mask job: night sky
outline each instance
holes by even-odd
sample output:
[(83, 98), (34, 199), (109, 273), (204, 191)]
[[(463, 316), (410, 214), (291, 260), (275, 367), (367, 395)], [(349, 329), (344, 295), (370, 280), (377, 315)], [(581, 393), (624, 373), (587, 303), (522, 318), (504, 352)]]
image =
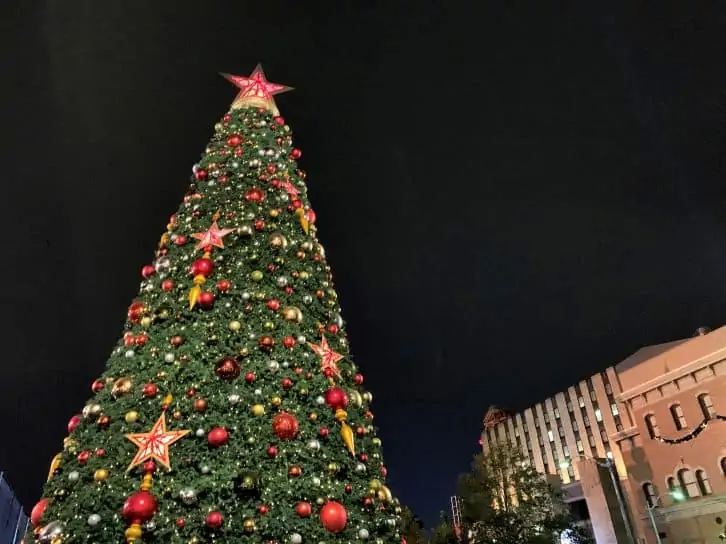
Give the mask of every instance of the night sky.
[(2, 117), (3, 256), (1, 263), (0, 465), (26, 505), (36, 502), (52, 456), (60, 450), (69, 417), (80, 410), (120, 333), (127, 307), (139, 287), (139, 268), (150, 260), (168, 217), (177, 209), (188, 183), (190, 170), (237, 91), (216, 72), (248, 74), (260, 60), (271, 80), (297, 87), (277, 101), (301, 148), (320, 235), (334, 272), (354, 355), (370, 387), (393, 492), (432, 525), (476, 449), (484, 411), (492, 403), (519, 410), (623, 358), (641, 346), (688, 336), (700, 325), (720, 326), (726, 309), (726, 250), (724, 101), (726, 89), (726, 6), (716, 2), (706, 14), (660, 2), (588, 2), (358, 1), (77, 2), (25, 2), (9, 17), (1, 17)]

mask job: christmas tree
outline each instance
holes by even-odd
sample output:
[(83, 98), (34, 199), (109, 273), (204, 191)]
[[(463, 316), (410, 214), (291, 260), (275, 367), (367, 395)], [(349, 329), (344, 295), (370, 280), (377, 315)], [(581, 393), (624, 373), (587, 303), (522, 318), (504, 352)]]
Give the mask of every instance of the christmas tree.
[(140, 292), (128, 309), (124, 333), (109, 358), (104, 374), (91, 384), (92, 399), (70, 420), (62, 452), (54, 458), (42, 498), (32, 511), (33, 532), (25, 540), (49, 544), (140, 542), (148, 543), (255, 542), (290, 544), (348, 541), (398, 542), (398, 504), (385, 484), (386, 471), (372, 421), (371, 394), (363, 389), (363, 378), (351, 360), (338, 301), (324, 251), (316, 236), (315, 215), (306, 196), (305, 173), (296, 166), (302, 152), (293, 146), (291, 132), (277, 109), (272, 96), (290, 89), (268, 81), (259, 65), (249, 77), (224, 75), (239, 88), (239, 95), (218, 124), (200, 162), (193, 167), (192, 180), (181, 205), (162, 235), (152, 264), (142, 267)]

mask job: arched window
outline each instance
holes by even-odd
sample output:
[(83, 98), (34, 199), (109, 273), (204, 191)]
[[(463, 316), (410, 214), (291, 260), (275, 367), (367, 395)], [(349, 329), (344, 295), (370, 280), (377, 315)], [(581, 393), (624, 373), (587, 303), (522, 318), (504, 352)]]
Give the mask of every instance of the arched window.
[(686, 468), (684, 468), (678, 471), (677, 476), (679, 486), (683, 494), (687, 498), (697, 497), (700, 491), (699, 486), (691, 470)]
[(677, 430), (683, 430), (687, 425), (687, 423), (682, 409), (680, 404), (674, 404), (670, 407), (670, 411), (674, 421)]
[(721, 458), (719, 462), (720, 468), (725, 477), (726, 475), (726, 457), (722, 458)]
[(712, 494), (712, 490), (706, 474), (704, 470), (700, 469), (695, 471), (695, 476), (699, 491), (701, 495), (706, 496)]
[(672, 477), (668, 477), (666, 481), (669, 492), (673, 493), (672, 492), (677, 489), (676, 486), (675, 478)]
[(654, 485), (650, 482), (645, 482), (642, 486), (644, 496), (647, 506), (651, 508), (654, 507), (657, 496), (657, 491)]
[(702, 393), (697, 397), (699, 405), (703, 414), (705, 419), (712, 419), (716, 414), (710, 395), (706, 393)]
[(648, 433), (651, 439), (654, 439), (660, 437), (660, 433), (655, 416), (653, 414), (649, 414), (645, 416), (645, 422)]

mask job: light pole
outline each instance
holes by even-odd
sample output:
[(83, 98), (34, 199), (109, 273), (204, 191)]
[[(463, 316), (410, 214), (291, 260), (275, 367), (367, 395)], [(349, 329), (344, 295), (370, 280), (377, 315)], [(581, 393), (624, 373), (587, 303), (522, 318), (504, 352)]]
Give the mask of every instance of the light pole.
[[(626, 503), (620, 485), (619, 478), (616, 473), (615, 464), (613, 460), (609, 458), (603, 461), (593, 458), (582, 457), (585, 459), (590, 459), (599, 467), (607, 468), (615, 491), (620, 511), (626, 531), (628, 539), (631, 544), (636, 544), (635, 536), (632, 527)], [(564, 461), (560, 464), (560, 468), (566, 469), (570, 466), (570, 461)]]
[[(646, 508), (656, 540), (656, 544), (662, 544), (662, 542), (653, 511), (658, 507), (662, 494), (655, 497), (653, 500), (646, 503)], [(677, 501), (683, 500), (685, 497), (682, 491), (676, 489), (668, 492), (671, 497)]]

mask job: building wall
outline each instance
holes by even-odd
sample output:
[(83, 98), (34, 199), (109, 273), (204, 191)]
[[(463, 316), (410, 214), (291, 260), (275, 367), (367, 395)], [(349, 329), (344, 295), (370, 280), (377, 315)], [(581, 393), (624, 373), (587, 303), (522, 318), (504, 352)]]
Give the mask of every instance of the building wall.
[[(688, 340), (650, 348), (648, 353), (638, 353), (615, 367), (622, 388), (617, 400), (628, 416), (628, 426), (613, 437), (622, 451), (632, 487), (631, 503), (639, 529), (649, 543), (656, 542), (647, 514), (646, 491), (658, 505), (654, 510), (660, 531), (672, 542), (694, 543), (718, 541), (718, 536), (724, 529), (723, 522), (726, 518), (726, 421), (706, 418), (726, 414), (726, 326), (709, 334)], [(686, 437), (703, 423), (707, 426), (695, 439), (674, 444), (666, 442)], [(668, 493), (671, 487), (684, 491), (689, 498), (680, 504)]]
[(0, 472), (0, 543), (5, 544), (14, 544), (20, 542), (25, 534), (28, 523), (28, 518), (19, 502), (16, 498), (12, 489), (4, 478), (2, 472)]

